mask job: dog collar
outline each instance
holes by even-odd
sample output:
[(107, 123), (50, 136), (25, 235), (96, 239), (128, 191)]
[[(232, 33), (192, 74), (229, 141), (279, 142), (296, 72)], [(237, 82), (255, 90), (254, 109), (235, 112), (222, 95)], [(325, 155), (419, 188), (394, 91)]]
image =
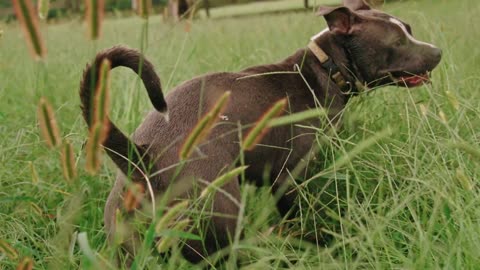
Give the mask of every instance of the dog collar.
[(345, 78), (341, 72), (339, 68), (327, 54), (319, 47), (317, 43), (312, 40), (308, 43), (308, 47), (310, 50), (316, 57), (320, 62), (321, 66), (328, 71), (332, 80), (338, 85), (342, 92), (346, 94), (350, 94), (353, 92), (358, 92), (358, 90), (363, 89), (363, 85), (357, 79), (353, 84), (347, 80)]

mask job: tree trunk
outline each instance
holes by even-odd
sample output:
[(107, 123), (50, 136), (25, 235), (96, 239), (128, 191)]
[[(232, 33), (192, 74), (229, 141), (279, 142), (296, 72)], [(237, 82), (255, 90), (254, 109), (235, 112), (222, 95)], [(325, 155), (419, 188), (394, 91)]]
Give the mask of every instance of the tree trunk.
[(309, 1), (308, 0), (304, 0), (304, 6), (307, 10), (309, 7)]

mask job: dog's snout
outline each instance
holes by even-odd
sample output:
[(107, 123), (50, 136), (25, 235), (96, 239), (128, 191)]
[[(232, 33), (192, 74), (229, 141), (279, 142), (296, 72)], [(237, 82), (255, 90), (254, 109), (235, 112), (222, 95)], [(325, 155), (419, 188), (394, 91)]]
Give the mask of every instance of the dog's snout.
[(440, 61), (442, 57), (442, 49), (438, 48), (435, 48), (433, 55), (437, 62), (441, 62)]

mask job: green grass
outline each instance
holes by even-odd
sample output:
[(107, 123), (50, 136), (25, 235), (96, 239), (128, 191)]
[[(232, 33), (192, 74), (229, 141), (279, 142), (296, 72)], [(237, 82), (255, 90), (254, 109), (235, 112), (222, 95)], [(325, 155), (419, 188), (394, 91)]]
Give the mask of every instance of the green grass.
[[(480, 39), (480, 7), (476, 0), (443, 1), (423, 0), (403, 2), (386, 6), (386, 10), (410, 23), (416, 36), (438, 45), (444, 52), (442, 62), (433, 75), (433, 84), (415, 89), (384, 88), (352, 100), (345, 111), (343, 125), (337, 135), (325, 134), (323, 130), (317, 130), (322, 148), (317, 159), (312, 161), (305, 176), (311, 185), (300, 185), (302, 214), (297, 227), (280, 231), (282, 221), (275, 211), (274, 203), (267, 189), (243, 185), (242, 202), (245, 210), (241, 220), (246, 239), (234, 243), (240, 265), (248, 269), (268, 268), (381, 269), (477, 269), (480, 264), (480, 198), (479, 194), (480, 160), (480, 49), (477, 44)], [(80, 115), (78, 87), (83, 68), (99, 49), (119, 44), (140, 48), (142, 20), (135, 18), (106, 21), (102, 40), (95, 42), (87, 41), (85, 25), (78, 21), (42, 27), (48, 48), (48, 57), (44, 63), (35, 63), (30, 57), (20, 29), (15, 26), (0, 25), (4, 32), (0, 40), (0, 225), (0, 238), (16, 249), (20, 257), (27, 256), (34, 258), (36, 269), (88, 269), (92, 259), (111, 266), (113, 250), (106, 244), (103, 228), (103, 206), (117, 172), (111, 162), (104, 162), (99, 176), (89, 176), (84, 172), (85, 159), (81, 147), (87, 136), (87, 129)], [(307, 13), (195, 22), (190, 33), (185, 33), (183, 25), (164, 24), (158, 16), (151, 19), (146, 54), (156, 67), (166, 91), (185, 80), (210, 71), (234, 71), (252, 65), (277, 61), (306, 45), (310, 36), (325, 28), (324, 20)], [(115, 70), (112, 77), (112, 118), (125, 132), (132, 132), (151, 107), (143, 87), (131, 71)], [(35, 109), (41, 96), (46, 96), (53, 105), (63, 136), (73, 143), (80, 175), (71, 186), (63, 180), (58, 151), (49, 150), (39, 136)], [(191, 266), (174, 250), (166, 263), (148, 250), (141, 252), (140, 267), (183, 269)], [(326, 248), (299, 243), (292, 235), (296, 231), (313, 229), (334, 236), (333, 244)], [(19, 262), (0, 253), (0, 269), (13, 269)], [(87, 240), (91, 249), (82, 241), (76, 242), (76, 235), (82, 233), (80, 239)], [(380, 136), (387, 127), (392, 131), (388, 136)], [(32, 176), (32, 166), (39, 178)]]
[[(270, 1), (254, 2), (235, 5), (228, 5), (219, 7), (211, 8), (210, 11), (210, 18), (223, 18), (236, 16), (249, 15), (277, 12), (283, 12), (295, 10), (304, 10), (304, 0), (276, 0), (274, 1)], [(339, 1), (327, 0), (314, 0), (309, 3), (312, 8), (320, 3), (325, 4), (337, 4)], [(202, 18), (205, 18), (206, 16), (204, 9), (200, 9), (199, 13)]]

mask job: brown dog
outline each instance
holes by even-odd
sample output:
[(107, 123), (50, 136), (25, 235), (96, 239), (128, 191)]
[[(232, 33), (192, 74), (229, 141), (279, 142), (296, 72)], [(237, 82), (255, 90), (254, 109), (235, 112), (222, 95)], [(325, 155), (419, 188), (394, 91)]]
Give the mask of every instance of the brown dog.
[[(87, 66), (80, 89), (84, 117), (90, 127), (91, 97), (95, 84), (92, 70), (98, 70), (102, 60), (106, 58), (111, 61), (112, 68), (119, 66), (129, 67), (134, 71), (141, 70), (141, 77), (156, 111), (151, 112), (136, 131), (131, 140), (109, 121), (110, 130), (103, 144), (111, 158), (121, 171), (107, 201), (105, 211), (105, 226), (110, 235), (115, 231), (115, 210), (120, 208), (126, 180), (143, 183), (142, 174), (164, 170), (150, 179), (155, 193), (160, 195), (169, 185), (177, 170), (164, 168), (174, 167), (179, 161), (178, 153), (186, 137), (197, 123), (199, 117), (209, 111), (220, 96), (226, 91), (232, 91), (229, 103), (206, 141), (198, 147), (195, 157), (200, 157), (187, 163), (174, 179), (185, 179), (211, 181), (237, 162), (240, 150), (238, 132), (239, 124), (244, 125), (254, 123), (276, 101), (287, 97), (288, 105), (285, 114), (298, 112), (319, 106), (328, 109), (329, 118), (334, 119), (351, 97), (366, 87), (377, 87), (387, 85), (414, 87), (428, 82), (428, 73), (434, 69), (441, 59), (441, 50), (430, 44), (418, 41), (412, 35), (409, 25), (392, 16), (371, 8), (361, 0), (350, 0), (340, 7), (321, 7), (318, 12), (328, 22), (328, 28), (313, 37), (307, 48), (302, 48), (281, 62), (251, 67), (236, 73), (213, 73), (195, 78), (180, 85), (168, 94), (165, 101), (162, 94), (159, 80), (152, 65), (136, 51), (121, 47), (114, 47), (99, 53), (93, 64), (94, 68)], [(288, 180), (288, 171), (294, 168), (313, 146), (314, 135), (304, 134), (308, 131), (296, 125), (275, 128), (269, 131), (258, 146), (252, 151), (245, 152), (246, 178), (263, 185), (266, 167), (271, 179), (278, 179), (270, 183), (274, 193)], [(227, 245), (235, 232), (239, 207), (232, 199), (240, 200), (239, 181), (231, 181), (214, 195), (211, 211), (219, 215), (212, 215), (204, 241), (188, 241), (182, 251), (188, 260), (195, 262)], [(294, 191), (282, 196), (278, 202), (279, 211), (284, 215), (292, 212), (296, 195)], [(131, 163), (147, 165), (139, 168), (150, 168), (141, 171), (133, 167)], [(307, 121), (301, 124), (320, 126), (320, 121)], [(167, 104), (170, 121), (165, 119)]]

